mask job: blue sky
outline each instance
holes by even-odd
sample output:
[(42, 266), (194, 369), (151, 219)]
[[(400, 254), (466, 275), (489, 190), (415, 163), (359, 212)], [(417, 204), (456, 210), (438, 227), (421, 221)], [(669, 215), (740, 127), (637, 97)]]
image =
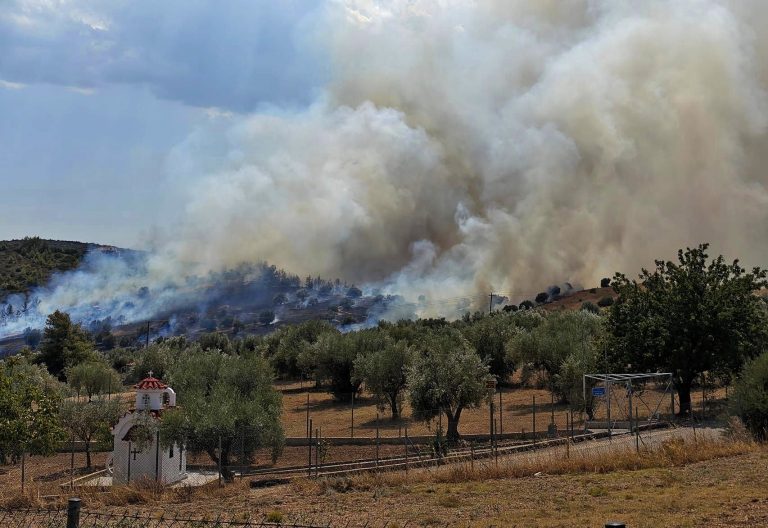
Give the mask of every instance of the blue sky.
[(251, 113), (270, 107), (297, 109), (306, 106), (317, 96), (325, 81), (325, 60), (313, 37), (313, 24), (323, 7), (322, 0), (208, 0), (125, 0), (99, 1), (77, 0), (1, 0), (0, 9), (0, 240), (30, 235), (137, 246), (155, 230), (175, 220), (183, 204), (166, 165), (174, 147), (212, 119)]

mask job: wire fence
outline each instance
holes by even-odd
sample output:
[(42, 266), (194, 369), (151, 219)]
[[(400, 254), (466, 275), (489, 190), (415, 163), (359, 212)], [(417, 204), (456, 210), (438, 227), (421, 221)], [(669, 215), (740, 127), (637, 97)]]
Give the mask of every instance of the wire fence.
[(177, 515), (151, 515), (127, 512), (111, 513), (80, 510), (79, 499), (70, 499), (69, 508), (58, 510), (0, 510), (0, 526), (7, 528), (228, 528), (232, 527), (261, 528), (277, 527), (290, 528), (329, 528), (329, 524), (311, 524), (301, 520), (290, 521), (283, 518), (281, 514), (268, 514), (258, 519), (245, 518), (237, 519), (226, 518), (220, 515), (214, 518), (193, 518)]
[[(7, 492), (59, 497), (84, 483), (103, 485), (125, 483), (141, 478), (169, 483), (180, 481), (185, 485), (197, 485), (262, 473), (289, 474), (318, 472), (318, 467), (335, 466), (344, 471), (357, 464), (360, 471), (379, 467), (392, 459), (408, 460), (409, 467), (415, 467), (420, 459), (433, 460), (437, 431), (448, 432), (447, 416), (441, 413), (429, 423), (417, 422), (409, 418), (410, 410), (404, 405), (400, 418), (392, 419), (390, 410), (369, 398), (359, 401), (350, 394), (348, 402), (333, 400), (330, 395), (295, 385), (284, 397), (295, 399), (286, 408), (284, 424), (288, 433), (286, 446), (279, 458), (274, 462), (268, 449), (249, 451), (248, 431), (241, 430), (221, 439), (228, 452), (221, 466), (205, 454), (188, 453), (179, 445), (162, 450), (155, 444), (141, 453), (128, 444), (113, 452), (92, 452), (92, 467), (87, 467), (82, 443), (71, 439), (64, 446), (67, 451), (51, 457), (27, 456), (0, 467), (0, 486)], [(463, 449), (484, 449), (490, 444), (496, 447), (560, 439), (600, 428), (599, 421), (605, 420), (606, 402), (596, 405), (591, 422), (585, 411), (560, 404), (548, 391), (525, 391), (506, 389), (494, 393), (493, 404), (487, 400), (482, 407), (463, 412), (459, 426)], [(611, 390), (613, 430), (624, 429), (670, 418), (673, 397), (674, 409), (680, 409), (677, 397), (651, 384), (636, 388), (632, 395), (633, 409), (629, 412), (629, 393), (621, 390)], [(715, 414), (724, 401), (725, 389), (708, 388), (692, 393), (695, 412), (690, 416), (698, 421)], [(187, 477), (195, 471), (195, 481)], [(112, 473), (105, 472), (108, 462)]]
[[(126, 511), (113, 513), (79, 510), (79, 499), (70, 499), (68, 509), (50, 510), (0, 510), (0, 526), (7, 528), (232, 528), (236, 527), (251, 528), (388, 528), (424, 525), (423, 519), (395, 520), (379, 516), (373, 517), (360, 513), (349, 519), (329, 521), (326, 515), (288, 517), (277, 511), (255, 518), (232, 518), (221, 515), (214, 517), (194, 517), (171, 514), (152, 514)], [(431, 519), (429, 526), (447, 527), (452, 524)]]

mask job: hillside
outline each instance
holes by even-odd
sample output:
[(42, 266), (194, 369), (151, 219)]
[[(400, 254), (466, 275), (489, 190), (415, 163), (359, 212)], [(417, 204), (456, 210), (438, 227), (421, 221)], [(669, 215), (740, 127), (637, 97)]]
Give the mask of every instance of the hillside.
[(55, 272), (71, 270), (77, 267), (86, 253), (90, 250), (97, 248), (106, 250), (115, 249), (108, 246), (101, 246), (94, 244), (70, 241), (47, 240), (36, 237), (26, 237), (20, 240), (0, 241), (0, 300), (11, 294), (24, 293), (38, 286), (46, 284)]
[(590, 302), (596, 306), (602, 300), (608, 297), (614, 299), (618, 296), (611, 286), (602, 288), (593, 288), (582, 290), (575, 290), (553, 301), (547, 303), (541, 306), (544, 309), (549, 311), (562, 310), (580, 310), (584, 302)]

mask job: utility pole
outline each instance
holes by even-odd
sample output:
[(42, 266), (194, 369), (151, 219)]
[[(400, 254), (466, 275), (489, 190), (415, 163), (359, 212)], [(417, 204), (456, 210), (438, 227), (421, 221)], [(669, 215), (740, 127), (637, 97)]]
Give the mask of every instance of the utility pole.
[(489, 314), (493, 313), (492, 312), (493, 303), (494, 293), (490, 293), (489, 298), (490, 296), (489, 305)]
[(149, 344), (150, 330), (150, 323), (151, 322), (147, 321), (147, 325), (146, 340), (145, 348), (148, 348)]

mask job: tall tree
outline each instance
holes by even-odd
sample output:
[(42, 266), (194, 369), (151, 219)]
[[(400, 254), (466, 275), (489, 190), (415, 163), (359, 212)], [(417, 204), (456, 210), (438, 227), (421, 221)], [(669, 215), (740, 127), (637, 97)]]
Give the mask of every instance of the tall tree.
[(284, 436), (280, 419), (282, 406), (280, 394), (272, 387), (272, 372), (266, 360), (254, 353), (241, 356), (228, 356), (216, 351), (193, 350), (182, 355), (170, 370), (169, 383), (178, 393), (178, 406), (165, 412), (160, 426), (161, 440), (166, 445), (173, 443), (184, 445), (191, 451), (207, 453), (213, 461), (221, 464), (224, 479), (231, 479), (230, 461), (234, 452), (242, 447), (246, 458), (250, 458), (255, 450), (261, 447), (271, 447), (275, 458), (283, 448)]
[(486, 364), (475, 352), (472, 346), (457, 329), (446, 327), (425, 333), (417, 345), (418, 353), (408, 373), (408, 385), (414, 417), (421, 420), (430, 420), (442, 414), (448, 419), (447, 438), (453, 442), (459, 438), (458, 424), (463, 410), (480, 406), (483, 400), (493, 395), (487, 384), (493, 379)]
[(107, 399), (102, 397), (87, 401), (66, 400), (61, 404), (60, 416), (61, 422), (67, 430), (78, 439), (84, 442), (87, 468), (91, 468), (91, 443), (96, 437), (103, 438), (108, 437), (110, 427), (118, 421), (121, 413), (120, 399)]
[(654, 271), (643, 269), (638, 280), (630, 280), (622, 274), (616, 274), (612, 284), (620, 297), (611, 309), (609, 320), (610, 340), (608, 344), (614, 367), (622, 369), (648, 371), (666, 370), (672, 373), (680, 404), (680, 414), (688, 413), (691, 408), (691, 387), (697, 376), (705, 372), (720, 370), (737, 373), (746, 358), (755, 357), (767, 343), (766, 307), (754, 293), (768, 284), (765, 270), (754, 268), (750, 272), (740, 266), (738, 260), (727, 264), (722, 256), (709, 260), (707, 243), (694, 248), (678, 251), (678, 263), (657, 260)]
[(39, 347), (40, 353), (39, 360), (45, 364), (51, 374), (56, 376), (63, 377), (64, 369), (86, 361), (96, 359), (97, 357), (87, 333), (78, 325), (71, 321), (69, 314), (57, 310), (48, 316), (41, 343)]

